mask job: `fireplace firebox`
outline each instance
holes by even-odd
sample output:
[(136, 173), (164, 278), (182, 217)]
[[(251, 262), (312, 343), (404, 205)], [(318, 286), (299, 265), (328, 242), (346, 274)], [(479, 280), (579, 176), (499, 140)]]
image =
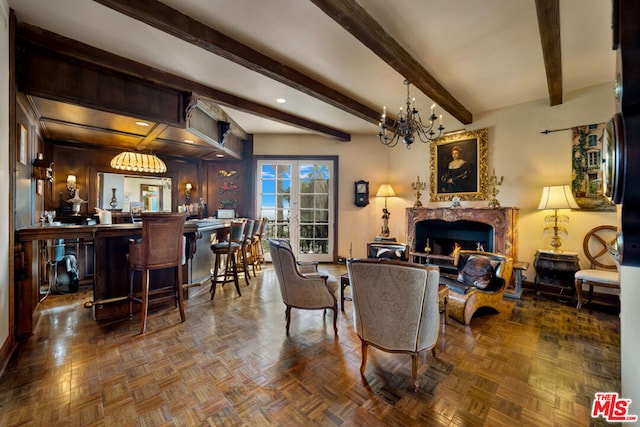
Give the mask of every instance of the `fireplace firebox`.
[(469, 250), (481, 250), (493, 252), (493, 228), (491, 225), (475, 221), (463, 220), (449, 222), (439, 219), (419, 221), (415, 226), (415, 246), (418, 252), (427, 252), (427, 248), (430, 253), (436, 255), (452, 255), (454, 248)]
[(491, 251), (509, 256), (517, 261), (517, 231), (518, 209), (507, 207), (493, 208), (407, 208), (406, 213), (406, 234), (411, 252), (423, 253), (428, 239), (431, 253), (447, 256), (451, 254), (454, 244), (458, 243), (461, 249), (477, 249), (479, 245), (486, 251)]

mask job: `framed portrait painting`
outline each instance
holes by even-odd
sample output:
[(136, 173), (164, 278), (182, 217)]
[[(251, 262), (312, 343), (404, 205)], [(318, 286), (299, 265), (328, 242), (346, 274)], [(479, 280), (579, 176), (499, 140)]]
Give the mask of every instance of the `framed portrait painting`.
[(480, 129), (480, 130), (460, 132), (442, 137), (431, 144), (430, 183), (430, 191), (431, 201), (449, 201), (454, 197), (459, 197), (459, 200), (486, 200), (488, 196), (488, 129)]

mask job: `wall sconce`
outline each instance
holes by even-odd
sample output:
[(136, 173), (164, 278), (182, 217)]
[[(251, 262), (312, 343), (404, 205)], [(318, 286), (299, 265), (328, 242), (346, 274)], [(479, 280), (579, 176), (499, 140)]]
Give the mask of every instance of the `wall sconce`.
[(70, 197), (74, 197), (75, 191), (77, 187), (77, 180), (75, 175), (69, 175), (67, 176), (66, 187), (70, 195)]
[(191, 183), (189, 182), (188, 181), (185, 185), (185, 194), (187, 203), (191, 202), (190, 201), (192, 188), (193, 188)]

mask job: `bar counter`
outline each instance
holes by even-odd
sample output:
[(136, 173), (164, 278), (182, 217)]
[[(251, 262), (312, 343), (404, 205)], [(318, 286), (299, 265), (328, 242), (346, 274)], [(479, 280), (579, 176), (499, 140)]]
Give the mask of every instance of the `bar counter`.
[[(21, 279), (16, 281), (18, 306), (18, 336), (23, 337), (31, 334), (39, 316), (37, 309), (40, 297), (39, 250), (40, 242), (55, 239), (78, 239), (81, 243), (93, 246), (94, 275), (93, 280), (93, 301), (89, 301), (87, 305), (93, 307), (95, 320), (99, 322), (108, 322), (128, 317), (128, 270), (127, 258), (129, 239), (140, 237), (142, 233), (142, 223), (132, 224), (94, 225), (47, 225), (22, 228), (16, 231), (16, 241), (24, 258), (22, 264), (24, 268), (18, 272)], [(183, 272), (187, 284), (200, 284), (207, 280), (213, 258), (209, 246), (213, 234), (219, 239), (224, 239), (224, 233), (228, 232), (228, 224), (219, 220), (210, 218), (206, 219), (186, 221), (184, 231), (186, 239), (185, 250), (186, 261)], [(173, 270), (151, 271), (151, 283), (159, 286), (172, 280)]]

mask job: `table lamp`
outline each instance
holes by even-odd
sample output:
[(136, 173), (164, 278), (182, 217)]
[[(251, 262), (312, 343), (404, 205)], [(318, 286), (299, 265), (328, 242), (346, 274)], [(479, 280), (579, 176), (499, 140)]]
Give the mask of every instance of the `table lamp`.
[(387, 197), (395, 197), (396, 195), (393, 189), (390, 184), (381, 184), (376, 194), (376, 197), (384, 197), (385, 204), (384, 206), (382, 218), (383, 219), (383, 223), (381, 231), (381, 237), (389, 237), (390, 231), (388, 225), (388, 220), (390, 216), (390, 213), (387, 209)]
[(571, 189), (569, 185), (557, 185), (555, 186), (544, 186), (542, 196), (538, 208), (540, 210), (545, 210), (549, 209), (553, 210), (553, 214), (545, 217), (545, 221), (544, 234), (554, 234), (551, 241), (552, 251), (557, 252), (561, 252), (560, 248), (562, 244), (561, 236), (566, 238), (568, 234), (566, 226), (570, 218), (566, 215), (558, 215), (558, 209), (580, 209), (573, 196)]

